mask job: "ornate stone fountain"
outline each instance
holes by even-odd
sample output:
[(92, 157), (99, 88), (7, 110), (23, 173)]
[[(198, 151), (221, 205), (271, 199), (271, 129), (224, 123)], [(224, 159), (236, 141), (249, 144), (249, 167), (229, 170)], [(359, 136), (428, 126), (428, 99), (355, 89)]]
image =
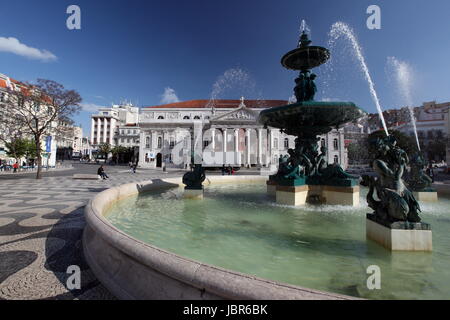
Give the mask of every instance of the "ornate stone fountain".
[(301, 205), (307, 202), (316, 202), (330, 204), (358, 205), (359, 201), (359, 193), (358, 178), (347, 173), (337, 164), (328, 165), (326, 154), (326, 147), (322, 146), (319, 153), (318, 135), (326, 134), (334, 128), (338, 128), (344, 124), (364, 116), (367, 113), (351, 102), (324, 102), (314, 101), (314, 97), (317, 90), (315, 83), (316, 75), (310, 70), (325, 63), (330, 58), (330, 52), (325, 48), (317, 46), (311, 46), (307, 34), (303, 31), (297, 48), (286, 53), (281, 60), (281, 64), (288, 69), (300, 71), (299, 75), (295, 80), (296, 84), (294, 91), (297, 101), (293, 104), (267, 109), (260, 113), (259, 122), (267, 126), (278, 128), (287, 134), (296, 136), (295, 148), (287, 150), (289, 155), (280, 157), (278, 172), (270, 177), (268, 183), (268, 193), (276, 195), (276, 203), (292, 205)]

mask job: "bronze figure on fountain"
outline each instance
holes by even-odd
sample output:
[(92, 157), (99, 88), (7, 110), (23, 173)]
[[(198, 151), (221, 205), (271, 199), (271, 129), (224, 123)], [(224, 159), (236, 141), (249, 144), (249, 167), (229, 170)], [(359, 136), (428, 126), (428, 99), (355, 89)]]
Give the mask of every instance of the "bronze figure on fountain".
[[(406, 152), (397, 146), (394, 136), (388, 136), (380, 140), (379, 138), (372, 142), (377, 153), (372, 166), (378, 177), (363, 175), (361, 185), (369, 187), (369, 191), (366, 198), (369, 206), (375, 212), (367, 217), (381, 224), (388, 226), (397, 221), (401, 221), (417, 223), (421, 221), (419, 216), (420, 206), (413, 194), (407, 187), (402, 178), (406, 170), (409, 160)], [(379, 200), (375, 200), (374, 196), (375, 194)]]

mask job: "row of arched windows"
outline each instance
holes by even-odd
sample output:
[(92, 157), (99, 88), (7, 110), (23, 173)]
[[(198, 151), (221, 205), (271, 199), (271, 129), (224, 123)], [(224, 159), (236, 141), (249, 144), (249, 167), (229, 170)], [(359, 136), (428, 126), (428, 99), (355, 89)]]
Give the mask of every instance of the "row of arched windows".
[[(192, 118), (189, 116), (185, 116), (184, 115), (183, 120), (189, 120)], [(202, 118), (199, 116), (194, 116), (193, 120), (194, 119), (195, 120), (199, 120)], [(157, 116), (159, 117), (156, 119), (161, 120), (165, 119), (164, 116)], [(210, 117), (208, 116), (206, 116), (205, 119), (210, 119)]]

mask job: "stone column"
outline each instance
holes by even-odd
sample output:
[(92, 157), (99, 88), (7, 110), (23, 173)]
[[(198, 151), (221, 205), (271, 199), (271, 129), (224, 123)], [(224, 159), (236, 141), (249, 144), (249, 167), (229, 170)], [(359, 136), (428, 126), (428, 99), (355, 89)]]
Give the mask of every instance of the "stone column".
[[(116, 128), (115, 129), (116, 120), (112, 118), (110, 120), (110, 133), (109, 138), (111, 142), (114, 141), (115, 130)], [(119, 141), (117, 141), (118, 146), (119, 145)]]
[(212, 152), (215, 152), (215, 128), (211, 128), (211, 144)]
[(239, 152), (239, 130), (240, 129), (236, 128), (234, 130), (234, 138), (235, 146), (234, 150), (235, 156), (234, 155), (235, 160), (235, 164), (236, 164), (240, 165)]
[(251, 165), (251, 159), (250, 155), (251, 151), (251, 143), (250, 139), (251, 135), (250, 132), (251, 134), (250, 128), (246, 128), (247, 144), (247, 164), (249, 168)]
[(273, 147), (272, 139), (273, 139), (272, 135), (272, 131), (271, 129), (267, 129), (267, 144), (268, 150), (267, 154), (268, 154), (267, 162), (267, 166), (271, 165), (272, 163), (272, 156), (273, 158), (272, 151), (272, 145)]
[(94, 138), (94, 134), (95, 120), (94, 118), (91, 118), (91, 139), (90, 137), (91, 146), (94, 142), (93, 143)]
[(97, 118), (97, 145), (98, 145), (102, 142), (101, 137), (102, 137), (101, 130), (101, 119), (99, 118)]
[(105, 118), (103, 118), (103, 126), (104, 124), (103, 133), (104, 141), (105, 143), (109, 143), (107, 136), (107, 119)]
[(258, 150), (257, 163), (258, 165), (262, 165), (262, 129), (260, 128), (257, 129), (258, 137), (258, 144), (257, 142)]
[(142, 167), (147, 165), (149, 164), (145, 163), (145, 154), (149, 152), (148, 151), (145, 147), (146, 140), (145, 133), (143, 129), (141, 129), (139, 139), (139, 166)]
[(223, 130), (223, 164), (227, 165), (226, 161), (227, 157), (226, 159), (227, 145), (227, 130), (225, 127)]

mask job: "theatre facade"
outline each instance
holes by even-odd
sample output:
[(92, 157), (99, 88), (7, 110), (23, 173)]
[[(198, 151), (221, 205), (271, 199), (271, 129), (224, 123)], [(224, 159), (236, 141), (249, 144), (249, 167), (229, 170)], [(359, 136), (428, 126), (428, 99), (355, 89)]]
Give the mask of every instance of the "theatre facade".
[[(284, 105), (289, 102), (282, 100), (242, 100), (194, 100), (141, 108), (139, 119), (140, 134), (139, 143), (139, 166), (146, 168), (159, 168), (163, 167), (188, 168), (192, 162), (201, 163), (206, 167), (220, 167), (224, 165), (238, 167), (254, 167), (275, 169), (278, 165), (278, 156), (286, 154), (289, 148), (295, 148), (295, 137), (285, 134), (274, 128), (265, 128), (257, 122), (259, 114), (263, 109)], [(347, 154), (344, 145), (344, 134), (343, 129), (334, 129), (329, 133), (320, 137), (319, 145), (328, 147), (328, 163), (338, 163), (345, 169), (347, 165)], [(193, 153), (196, 158), (192, 158)]]

